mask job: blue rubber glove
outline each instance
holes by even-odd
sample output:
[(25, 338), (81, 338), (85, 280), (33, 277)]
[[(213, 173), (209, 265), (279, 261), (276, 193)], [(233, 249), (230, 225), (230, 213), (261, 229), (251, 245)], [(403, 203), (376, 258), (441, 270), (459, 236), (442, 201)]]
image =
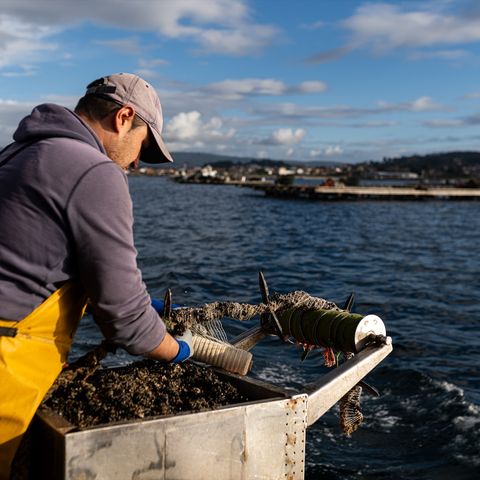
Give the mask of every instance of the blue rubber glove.
[(191, 331), (187, 329), (183, 335), (174, 337), (177, 341), (179, 345), (179, 350), (177, 355), (171, 361), (171, 363), (178, 363), (182, 362), (186, 360), (192, 356), (194, 352), (193, 345), (193, 339)]
[[(185, 361), (193, 355), (193, 341), (192, 334), (190, 330), (186, 330), (183, 335), (174, 337), (177, 341), (179, 345), (179, 350), (176, 356), (171, 361), (171, 363), (179, 363)], [(164, 309), (164, 301), (155, 299), (151, 299), (151, 304), (158, 314), (162, 316)], [(181, 305), (176, 304), (172, 304), (172, 309), (181, 308)]]

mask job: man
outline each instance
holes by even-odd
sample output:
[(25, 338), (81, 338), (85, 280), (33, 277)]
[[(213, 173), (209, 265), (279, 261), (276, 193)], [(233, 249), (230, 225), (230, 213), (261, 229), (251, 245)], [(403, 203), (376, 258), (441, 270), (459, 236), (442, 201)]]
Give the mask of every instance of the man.
[(0, 152), (0, 478), (7, 478), (13, 454), (38, 405), (58, 374), (69, 350), (71, 340), (88, 298), (96, 322), (107, 340), (135, 355), (142, 355), (163, 361), (181, 362), (192, 354), (191, 343), (188, 339), (176, 339), (166, 332), (165, 326), (154, 309), (137, 265), (132, 228), (132, 208), (125, 170), (140, 159), (149, 163), (172, 162), (171, 157), (161, 138), (163, 119), (159, 98), (151, 85), (133, 74), (114, 74), (92, 82), (73, 112), (61, 106), (50, 104), (40, 105), (21, 121), (13, 137), (15, 141)]

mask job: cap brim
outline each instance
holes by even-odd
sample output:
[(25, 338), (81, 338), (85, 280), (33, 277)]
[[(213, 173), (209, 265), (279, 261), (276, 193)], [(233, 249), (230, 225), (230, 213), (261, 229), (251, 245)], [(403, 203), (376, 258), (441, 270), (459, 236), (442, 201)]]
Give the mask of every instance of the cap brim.
[(155, 130), (148, 126), (151, 137), (151, 145), (146, 149), (142, 151), (140, 159), (143, 162), (153, 164), (166, 163), (173, 162), (173, 158), (166, 147), (160, 134)]

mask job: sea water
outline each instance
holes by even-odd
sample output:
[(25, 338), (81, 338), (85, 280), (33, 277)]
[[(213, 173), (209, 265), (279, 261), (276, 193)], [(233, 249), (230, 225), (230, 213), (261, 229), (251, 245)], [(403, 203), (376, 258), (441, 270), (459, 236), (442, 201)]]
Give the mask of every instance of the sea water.
[[(411, 202), (358, 201), (337, 203), (273, 199), (253, 190), (219, 185), (186, 185), (155, 177), (130, 177), (129, 182), (134, 205), (136, 246), (144, 280), (152, 296), (162, 299), (167, 287), (173, 291), (173, 302), (190, 306), (218, 300), (230, 300), (253, 303), (262, 301), (258, 286), (258, 271), (263, 270), (271, 291), (286, 292), (298, 289), (335, 302), (341, 307), (351, 291), (357, 296), (353, 312), (380, 315), (393, 341), (394, 351), (365, 379), (380, 391), (380, 397), (361, 396), (365, 422), (349, 439), (341, 433), (338, 423), (338, 407), (334, 408), (307, 430), (306, 479), (480, 479), (480, 313), (479, 308), (480, 274), (480, 203), (443, 201)], [(270, 337), (255, 347), (252, 376), (301, 391), (304, 386), (326, 373), (320, 352), (315, 350), (302, 364), (300, 348)], [(78, 356), (97, 344), (100, 338), (93, 322), (83, 321), (76, 339), (72, 356)], [(228, 335), (234, 336), (254, 324), (228, 320), (225, 324)], [(110, 362), (128, 362), (128, 356), (120, 352)]]

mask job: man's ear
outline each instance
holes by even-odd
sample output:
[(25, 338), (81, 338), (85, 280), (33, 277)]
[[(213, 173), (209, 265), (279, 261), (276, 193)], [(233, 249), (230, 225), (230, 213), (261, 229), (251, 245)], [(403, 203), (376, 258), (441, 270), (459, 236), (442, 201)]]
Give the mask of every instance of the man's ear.
[(113, 121), (114, 121), (114, 127), (117, 132), (121, 132), (122, 130), (129, 131), (133, 122), (135, 115), (135, 111), (133, 107), (127, 105), (122, 107), (116, 111)]

